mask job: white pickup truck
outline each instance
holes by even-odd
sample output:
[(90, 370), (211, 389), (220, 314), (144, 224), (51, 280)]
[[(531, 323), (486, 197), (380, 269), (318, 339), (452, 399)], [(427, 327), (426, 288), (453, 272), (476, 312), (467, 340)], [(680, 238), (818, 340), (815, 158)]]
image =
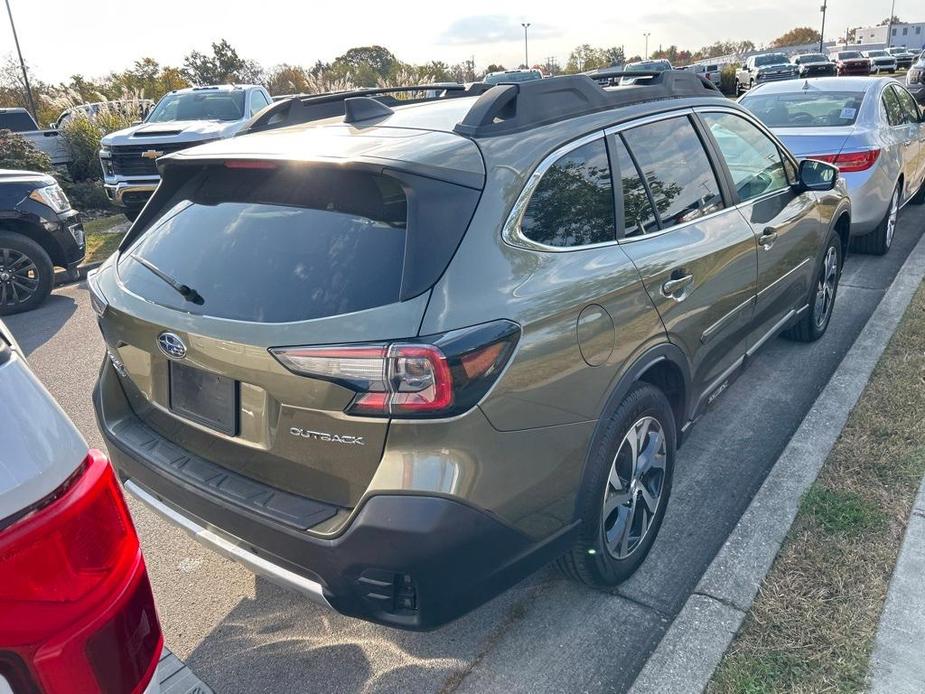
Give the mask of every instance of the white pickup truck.
[(19, 134), (32, 144), (38, 149), (49, 155), (54, 166), (65, 166), (70, 160), (70, 155), (65, 143), (56, 128), (40, 129), (33, 117), (26, 109), (18, 107), (0, 108), (0, 130), (7, 129)]

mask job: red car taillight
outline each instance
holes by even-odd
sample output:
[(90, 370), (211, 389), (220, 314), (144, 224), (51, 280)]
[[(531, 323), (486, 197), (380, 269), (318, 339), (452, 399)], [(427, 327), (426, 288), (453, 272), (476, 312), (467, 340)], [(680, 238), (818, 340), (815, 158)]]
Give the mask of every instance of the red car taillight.
[(47, 692), (134, 692), (144, 690), (154, 673), (163, 641), (138, 538), (111, 466), (103, 453), (91, 450), (81, 469), (67, 483), (0, 532), (0, 656), (10, 652), (27, 665), (40, 689)]
[(834, 154), (812, 155), (806, 158), (823, 161), (834, 165), (838, 167), (840, 172), (845, 173), (864, 171), (872, 167), (879, 157), (881, 150), (877, 149), (850, 152), (842, 152), (838, 154)]
[(274, 348), (270, 351), (286, 368), (297, 374), (332, 381), (358, 392), (345, 412), (355, 415), (382, 417), (445, 417), (460, 413), (474, 406), (492, 385), (510, 358), (519, 336), (519, 326), (508, 321), (498, 321), (428, 338), (423, 342), (403, 341), (388, 344)]

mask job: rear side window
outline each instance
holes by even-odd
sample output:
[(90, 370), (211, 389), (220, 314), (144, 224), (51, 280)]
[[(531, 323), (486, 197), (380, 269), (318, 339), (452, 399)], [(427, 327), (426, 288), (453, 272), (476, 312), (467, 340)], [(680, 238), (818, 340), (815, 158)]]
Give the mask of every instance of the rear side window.
[[(166, 204), (162, 213), (123, 254), (119, 267), (120, 277), (129, 290), (149, 300), (187, 312), (237, 320), (268, 323), (299, 321), (356, 311), (399, 301), (406, 241), (407, 205), (404, 189), (395, 178), (360, 171), (302, 168), (291, 170), (239, 170), (216, 167), (194, 177)], [(202, 298), (201, 305), (185, 300), (157, 272), (196, 290)]]
[(658, 229), (654, 211), (643, 181), (622, 140), (618, 135), (615, 146), (615, 158), (619, 170), (620, 188), (622, 196), (624, 217), (624, 237), (640, 236)]
[(909, 124), (920, 123), (920, 115), (919, 108), (911, 94), (903, 88), (896, 85), (892, 86), (898, 96), (904, 115), (904, 121)]
[(532, 195), (521, 222), (521, 230), (526, 237), (538, 243), (556, 247), (574, 247), (613, 241), (615, 237), (614, 198), (609, 163), (603, 137), (576, 148), (553, 163), (545, 173)]
[(904, 122), (905, 118), (901, 104), (895, 92), (892, 88), (888, 88), (883, 91), (882, 101), (888, 123), (892, 126), (900, 125)]
[(663, 227), (685, 223), (719, 210), (724, 207), (718, 182), (699, 137), (688, 117), (677, 117), (630, 129), (623, 133), (626, 143), (638, 163), (650, 191)]
[(7, 113), (0, 113), (0, 129), (7, 129), (16, 132), (26, 132), (35, 130), (36, 126), (30, 115), (24, 112), (11, 112)]

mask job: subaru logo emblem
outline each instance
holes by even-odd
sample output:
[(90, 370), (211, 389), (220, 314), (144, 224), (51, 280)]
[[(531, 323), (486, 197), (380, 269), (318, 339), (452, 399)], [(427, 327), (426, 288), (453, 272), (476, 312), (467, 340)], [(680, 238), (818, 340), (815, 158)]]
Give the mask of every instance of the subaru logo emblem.
[(159, 348), (163, 354), (172, 359), (181, 359), (185, 357), (187, 353), (187, 347), (179, 336), (169, 331), (165, 331), (160, 334), (157, 339), (157, 343)]

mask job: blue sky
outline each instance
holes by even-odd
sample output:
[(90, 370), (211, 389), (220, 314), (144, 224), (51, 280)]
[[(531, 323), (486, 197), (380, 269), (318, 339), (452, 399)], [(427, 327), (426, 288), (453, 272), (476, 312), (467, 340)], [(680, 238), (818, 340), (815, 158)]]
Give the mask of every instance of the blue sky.
[[(472, 0), (466, 2), (354, 0), (348, 2), (193, 0), (10, 0), (25, 57), (42, 80), (57, 82), (77, 72), (93, 78), (130, 65), (137, 58), (151, 56), (163, 63), (179, 64), (190, 50), (207, 50), (211, 42), (226, 37), (242, 55), (270, 66), (284, 62), (309, 65), (319, 59), (329, 61), (353, 45), (383, 44), (404, 61), (421, 62), (432, 59), (455, 63), (473, 56), (480, 67), (494, 62), (512, 66), (523, 60), (522, 21), (530, 21), (530, 63), (555, 55), (563, 64), (573, 46), (584, 43), (600, 46), (623, 45), (628, 54), (643, 53), (643, 32), (650, 32), (649, 49), (675, 44), (694, 49), (718, 40), (749, 39), (760, 45), (798, 25), (819, 26), (821, 0), (663, 0), (659, 2), (590, 2), (586, 0), (513, 2)], [(874, 24), (889, 15), (890, 0), (832, 0), (829, 5), (826, 38), (836, 38), (846, 27)], [(908, 21), (925, 20), (925, 11), (917, 0), (897, 0), (896, 14)], [(13, 43), (5, 13), (0, 13), (0, 58), (13, 51)]]

